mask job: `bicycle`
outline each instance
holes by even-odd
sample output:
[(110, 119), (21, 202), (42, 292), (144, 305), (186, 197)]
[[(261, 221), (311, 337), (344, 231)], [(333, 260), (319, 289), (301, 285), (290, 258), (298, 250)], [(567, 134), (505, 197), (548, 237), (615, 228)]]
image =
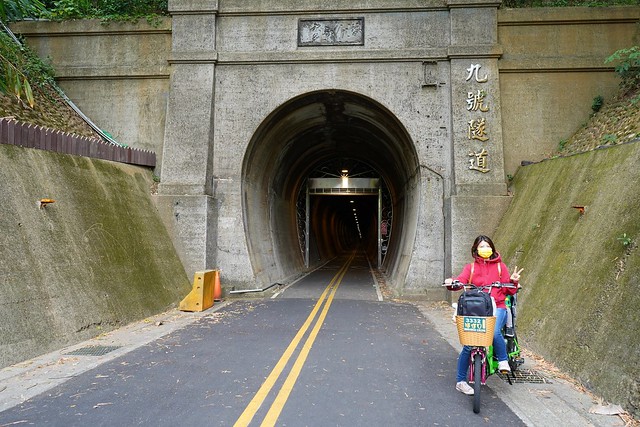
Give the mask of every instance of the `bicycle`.
[[(474, 413), (480, 413), (481, 385), (485, 385), (488, 377), (498, 372), (498, 361), (493, 352), (493, 340), (496, 317), (471, 316), (463, 315), (456, 315), (456, 323), (461, 344), (471, 347), (468, 372), (469, 383), (473, 383), (474, 392), (473, 407)], [(509, 384), (513, 384), (511, 377), (516, 378), (515, 372), (524, 361), (521, 357), (521, 350), (517, 340), (516, 329), (516, 295), (508, 295), (505, 302), (508, 316), (507, 321), (501, 332), (506, 344), (508, 361), (511, 371), (506, 373)], [(460, 286), (466, 289), (486, 290), (490, 292), (491, 288), (520, 288), (510, 283), (503, 283), (495, 282), (489, 285), (481, 286), (476, 286), (472, 284), (464, 284), (455, 280), (451, 285)]]

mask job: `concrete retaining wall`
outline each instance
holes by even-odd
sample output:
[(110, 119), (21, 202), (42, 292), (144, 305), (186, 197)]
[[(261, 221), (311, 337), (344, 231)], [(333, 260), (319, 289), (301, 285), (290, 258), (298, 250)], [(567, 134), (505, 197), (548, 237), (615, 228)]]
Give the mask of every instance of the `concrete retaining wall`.
[(25, 37), (29, 46), (35, 50), (41, 58), (48, 58), (55, 70), (57, 82), (71, 100), (99, 127), (120, 143), (136, 148), (156, 152), (158, 166), (162, 164), (162, 146), (164, 138), (164, 124), (169, 87), (170, 67), (168, 61), (171, 50), (171, 19), (166, 18), (154, 27), (143, 21), (136, 24), (126, 23), (113, 23), (103, 24), (95, 20), (83, 20), (63, 22), (19, 22), (11, 25), (12, 31)]
[[(519, 333), (524, 345), (551, 361), (609, 402), (620, 404), (636, 416), (640, 415), (640, 366), (637, 360), (640, 338), (636, 332), (640, 324), (640, 258), (638, 250), (640, 194), (632, 183), (639, 182), (640, 142), (615, 147), (547, 161), (521, 168), (514, 179), (514, 199), (499, 226), (495, 241), (508, 265), (524, 268), (519, 303)], [(571, 206), (585, 206), (584, 214)], [(631, 239), (626, 246), (621, 238), (625, 235)]]
[(501, 90), (505, 168), (507, 174), (513, 175), (522, 160), (538, 161), (557, 150), (560, 141), (569, 137), (588, 121), (594, 96), (602, 95), (607, 100), (616, 94), (619, 82), (611, 64), (604, 64), (605, 59), (617, 50), (640, 43), (640, 7), (612, 7), (608, 8), (547, 8), (498, 10), (498, 40), (503, 49), (503, 54), (499, 62)]
[[(81, 341), (154, 314), (177, 304), (190, 291), (190, 284), (165, 228), (160, 220), (150, 193), (152, 181), (150, 169), (117, 163), (0, 144), (0, 231), (0, 368)], [(53, 203), (40, 207), (38, 201), (43, 198), (55, 199)]]

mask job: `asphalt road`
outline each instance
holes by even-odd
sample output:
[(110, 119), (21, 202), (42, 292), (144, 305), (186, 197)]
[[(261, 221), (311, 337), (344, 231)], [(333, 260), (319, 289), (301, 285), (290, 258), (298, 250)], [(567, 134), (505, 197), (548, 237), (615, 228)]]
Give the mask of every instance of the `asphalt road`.
[(415, 305), (381, 301), (365, 259), (355, 256), (348, 268), (343, 268), (349, 260), (345, 258), (338, 259), (279, 292), (274, 298), (237, 300), (183, 327), (91, 369), (71, 376), (56, 386), (0, 413), (0, 425), (111, 426), (153, 425), (157, 426), (192, 425), (365, 426), (463, 426), (481, 424), (503, 426), (524, 424), (489, 387), (484, 387), (481, 414), (473, 414), (471, 398), (454, 390), (457, 351), (443, 339)]

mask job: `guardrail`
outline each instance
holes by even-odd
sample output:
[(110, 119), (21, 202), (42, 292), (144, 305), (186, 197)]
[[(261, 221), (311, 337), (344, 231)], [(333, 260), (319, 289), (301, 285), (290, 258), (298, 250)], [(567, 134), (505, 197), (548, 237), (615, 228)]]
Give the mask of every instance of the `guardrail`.
[(143, 166), (156, 167), (156, 155), (153, 151), (141, 150), (107, 143), (100, 139), (80, 136), (32, 124), (20, 122), (10, 118), (0, 118), (0, 143), (56, 152), (124, 163)]

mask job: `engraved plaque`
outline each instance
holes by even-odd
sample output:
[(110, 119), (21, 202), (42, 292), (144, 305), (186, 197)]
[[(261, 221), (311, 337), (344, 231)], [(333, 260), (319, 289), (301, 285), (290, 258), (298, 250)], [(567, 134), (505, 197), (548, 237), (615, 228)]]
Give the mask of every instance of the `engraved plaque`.
[(359, 18), (331, 19), (300, 19), (298, 22), (298, 46), (330, 46), (353, 45), (364, 45), (364, 17)]

